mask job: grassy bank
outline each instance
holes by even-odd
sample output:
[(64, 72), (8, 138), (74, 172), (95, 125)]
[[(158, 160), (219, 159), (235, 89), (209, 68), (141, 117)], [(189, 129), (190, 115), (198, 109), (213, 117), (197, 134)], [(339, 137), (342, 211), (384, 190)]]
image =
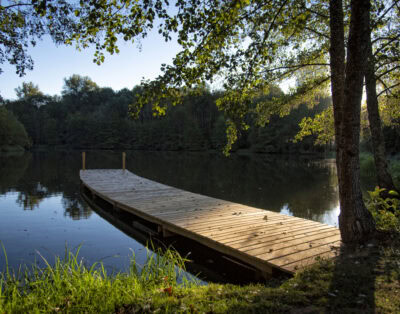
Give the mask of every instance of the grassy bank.
[[(162, 252), (158, 250), (156, 255), (149, 252), (145, 265), (139, 265), (133, 257), (130, 269), (127, 273), (108, 274), (102, 264), (87, 265), (78, 258), (79, 250), (75, 254), (67, 250), (64, 259), (56, 258), (52, 265), (42, 258), (48, 267), (42, 268), (35, 266), (21, 268), (17, 273), (7, 269), (0, 275), (0, 313), (175, 313), (338, 313), (400, 313), (400, 203), (380, 199), (379, 190), (370, 193), (371, 198), (367, 203), (377, 222), (378, 233), (374, 240), (363, 246), (345, 247), (340, 259), (333, 261), (321, 260), (313, 266), (298, 273), (291, 279), (272, 279), (262, 284), (245, 285), (215, 284), (201, 285), (197, 282), (186, 280), (183, 274), (185, 260), (172, 250)], [(7, 258), (4, 247), (0, 258)]]
[(352, 248), (352, 254), (338, 261), (321, 261), (316, 265), (299, 273), (293, 278), (284, 281), (272, 280), (263, 285), (249, 285), (243, 286), (210, 284), (205, 286), (186, 282), (178, 284), (172, 260), (179, 263), (181, 259), (171, 251), (164, 257), (147, 261), (141, 272), (133, 265), (129, 273), (108, 275), (100, 263), (89, 268), (77, 260), (77, 255), (69, 253), (65, 260), (57, 260), (54, 266), (43, 269), (33, 268), (18, 275), (4, 273), (0, 280), (1, 284), (0, 297), (0, 313), (37, 313), (41, 312), (66, 313), (80, 312), (95, 313), (267, 313), (321, 313), (330, 312), (373, 313), (398, 313), (400, 309), (400, 248), (398, 240), (391, 239), (387, 242), (374, 243), (364, 248)]

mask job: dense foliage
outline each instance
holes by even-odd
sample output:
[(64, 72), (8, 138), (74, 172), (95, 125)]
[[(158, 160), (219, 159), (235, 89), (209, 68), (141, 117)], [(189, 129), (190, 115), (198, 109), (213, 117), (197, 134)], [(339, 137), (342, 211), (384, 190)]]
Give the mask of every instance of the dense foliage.
[(24, 127), (17, 119), (13, 114), (4, 107), (0, 105), (0, 150), (8, 150), (21, 149), (26, 148), (30, 146), (30, 142), (27, 134)]
[[(136, 87), (132, 90), (124, 89), (116, 92), (110, 88), (101, 88), (89, 78), (74, 75), (66, 79), (61, 98), (46, 96), (33, 83), (24, 83), (21, 87), (17, 88), (19, 99), (14, 101), (7, 101), (6, 107), (15, 114), (25, 127), (34, 145), (60, 145), (75, 148), (128, 149), (165, 150), (195, 150), (222, 149), (226, 142), (226, 120), (222, 112), (218, 111), (215, 102), (222, 92), (214, 92), (204, 87), (193, 88), (185, 94), (182, 104), (169, 108), (167, 116), (157, 117), (153, 115), (151, 105), (145, 106), (136, 120), (131, 119), (128, 110), (130, 104), (134, 103), (141, 92), (141, 87)], [(248, 148), (256, 152), (282, 153), (295, 152), (308, 153), (325, 151), (326, 146), (313, 146), (314, 137), (310, 137), (299, 143), (292, 142), (299, 129), (298, 124), (304, 117), (313, 116), (330, 105), (330, 98), (321, 98), (318, 105), (310, 108), (303, 104), (284, 117), (272, 116), (269, 122), (264, 128), (257, 126), (252, 116), (247, 116), (247, 122), (251, 127), (249, 131), (244, 133), (234, 148)], [(273, 96), (272, 92), (259, 97), (269, 98)], [(275, 93), (284, 94), (279, 88), (275, 88)]]
[(374, 191), (369, 191), (369, 198), (367, 201), (367, 206), (369, 210), (372, 214), (376, 223), (377, 230), (392, 233), (393, 235), (400, 232), (400, 205), (399, 194), (395, 191), (388, 191), (389, 197), (385, 198), (382, 195), (385, 189), (380, 188), (376, 187)]
[[(51, 1), (33, 0), (31, 1), (2, 1), (0, 4), (0, 66), (5, 63), (9, 63), (15, 66), (17, 75), (23, 76), (27, 70), (32, 70), (34, 62), (27, 49), (31, 46), (35, 46), (37, 41), (46, 35), (49, 35), (55, 43), (63, 43), (76, 31), (73, 13), (73, 6), (70, 2), (63, 0)], [(3, 69), (0, 67), (0, 74)]]

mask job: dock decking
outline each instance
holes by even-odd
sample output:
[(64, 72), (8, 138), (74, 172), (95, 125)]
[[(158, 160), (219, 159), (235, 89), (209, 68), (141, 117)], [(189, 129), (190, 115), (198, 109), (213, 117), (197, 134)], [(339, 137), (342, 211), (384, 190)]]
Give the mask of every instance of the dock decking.
[(189, 238), (218, 251), (225, 255), (231, 256), (254, 267), (266, 276), (276, 269), (289, 273), (293, 273), (302, 268), (315, 262), (317, 257), (328, 258), (336, 256), (341, 245), (341, 239), (339, 230), (331, 226), (316, 222), (218, 199), (185, 191), (140, 177), (126, 170), (97, 169), (95, 170), (80, 170), (81, 183), (97, 197), (104, 199), (115, 207), (127, 211), (148, 221), (157, 224), (164, 235), (175, 234)]

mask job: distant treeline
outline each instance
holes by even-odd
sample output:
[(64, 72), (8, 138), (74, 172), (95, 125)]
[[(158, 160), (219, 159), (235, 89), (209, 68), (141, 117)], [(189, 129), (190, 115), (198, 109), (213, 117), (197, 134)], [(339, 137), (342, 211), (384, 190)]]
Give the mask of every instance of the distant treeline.
[[(32, 83), (25, 83), (17, 89), (18, 100), (12, 101), (3, 101), (4, 105), (24, 126), (32, 145), (62, 146), (77, 149), (129, 149), (152, 150), (177, 150), (200, 151), (212, 149), (222, 149), (226, 142), (225, 121), (223, 113), (217, 110), (215, 102), (221, 92), (213, 92), (206, 88), (187, 93), (182, 104), (170, 108), (164, 117), (154, 117), (150, 104), (144, 107), (137, 120), (133, 120), (129, 115), (129, 105), (135, 102), (136, 95), (141, 92), (140, 87), (115, 91), (110, 88), (100, 88), (90, 78), (74, 75), (65, 80), (61, 96), (46, 96)], [(290, 114), (282, 118), (274, 115), (264, 128), (257, 127), (251, 118), (248, 118), (249, 130), (242, 134), (234, 149), (245, 148), (257, 152), (280, 153), (308, 153), (321, 152), (329, 148), (328, 146), (313, 146), (314, 138), (309, 137), (298, 143), (292, 141), (299, 129), (298, 123), (306, 116), (313, 116), (331, 105), (331, 98), (321, 98), (318, 104), (312, 108), (302, 105), (292, 110)], [(269, 94), (262, 96), (269, 98), (283, 93), (279, 88), (274, 87)], [(25, 141), (20, 146), (27, 146)]]

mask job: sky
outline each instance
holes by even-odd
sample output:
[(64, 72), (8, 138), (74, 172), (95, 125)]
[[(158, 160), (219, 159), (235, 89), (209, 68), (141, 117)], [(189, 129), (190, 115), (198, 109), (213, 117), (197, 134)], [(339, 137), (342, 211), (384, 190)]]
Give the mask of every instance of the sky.
[[(162, 73), (160, 69), (162, 63), (171, 64), (174, 56), (180, 51), (180, 47), (175, 41), (165, 42), (156, 29), (149, 33), (149, 36), (141, 41), (140, 50), (136, 43), (126, 42), (121, 40), (117, 43), (121, 53), (112, 55), (105, 52), (105, 62), (99, 66), (93, 62), (95, 49), (89, 48), (79, 51), (74, 46), (55, 45), (49, 37), (45, 37), (37, 42), (36, 47), (30, 47), (28, 51), (34, 62), (34, 67), (32, 71), (27, 70), (23, 77), (17, 76), (15, 67), (6, 63), (0, 65), (3, 71), (0, 75), (0, 95), (5, 99), (17, 99), (15, 88), (21, 86), (23, 82), (33, 82), (46, 95), (60, 95), (64, 84), (64, 79), (76, 74), (89, 77), (101, 87), (110, 87), (116, 91), (125, 88), (132, 89), (135, 85), (139, 85), (142, 79), (153, 79)], [(280, 85), (283, 90), (288, 91), (289, 86), (295, 83), (294, 78)]]
[(126, 87), (130, 89), (139, 84), (142, 78), (152, 79), (161, 74), (160, 68), (162, 63), (171, 63), (173, 58), (179, 50), (178, 44), (174, 42), (165, 42), (157, 32), (151, 32), (147, 38), (141, 41), (141, 50), (136, 44), (119, 41), (120, 54), (110, 55), (105, 52), (105, 62), (99, 66), (93, 62), (94, 49), (90, 48), (80, 51), (71, 46), (56, 46), (49, 37), (37, 42), (36, 47), (32, 47), (28, 50), (34, 62), (34, 69), (26, 72), (25, 76), (19, 77), (14, 66), (5, 63), (0, 65), (4, 72), (0, 74), (0, 95), (6, 99), (16, 99), (15, 87), (22, 86), (22, 82), (32, 82), (37, 85), (42, 92), (49, 95), (60, 95), (64, 83), (64, 79), (76, 74), (89, 77), (101, 87), (112, 87), (115, 91)]

